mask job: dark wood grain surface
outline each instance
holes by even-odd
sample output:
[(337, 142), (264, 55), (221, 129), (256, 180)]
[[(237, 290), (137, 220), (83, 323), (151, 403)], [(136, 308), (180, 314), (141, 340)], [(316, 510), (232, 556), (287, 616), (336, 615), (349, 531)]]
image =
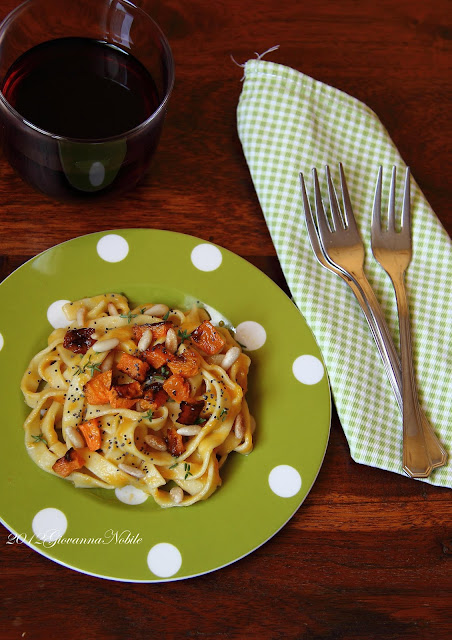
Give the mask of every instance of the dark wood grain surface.
[[(30, 257), (58, 243), (89, 232), (124, 227), (147, 227), (182, 231), (217, 243), (248, 259), (285, 287), (273, 246), (261, 212), (237, 135), (236, 112), (243, 72), (229, 58), (242, 62), (279, 43), (280, 49), (267, 59), (298, 69), (367, 103), (380, 117), (447, 231), (452, 233), (451, 143), (452, 4), (447, 0), (347, 0), (287, 1), (263, 0), (142, 0), (139, 4), (150, 11), (169, 38), (176, 61), (176, 82), (163, 135), (151, 172), (137, 189), (111, 203), (62, 204), (30, 190), (0, 157), (0, 274), (1, 280)], [(160, 584), (123, 584), (84, 575), (55, 564), (24, 545), (6, 545), (8, 530), (1, 528), (0, 550), (1, 572), (0, 638), (5, 639), (184, 639), (364, 639), (424, 640), (452, 638), (451, 548), (451, 491), (353, 463), (338, 417), (333, 413), (331, 438), (319, 477), (303, 506), (277, 535), (253, 554), (217, 572), (185, 581)], [(15, 6), (15, 0), (2, 0), (0, 18)]]

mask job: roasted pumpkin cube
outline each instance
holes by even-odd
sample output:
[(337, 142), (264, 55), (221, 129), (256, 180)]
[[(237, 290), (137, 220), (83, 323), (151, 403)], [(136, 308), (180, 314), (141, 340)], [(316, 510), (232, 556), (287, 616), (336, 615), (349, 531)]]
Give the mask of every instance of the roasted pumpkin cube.
[(91, 337), (95, 332), (94, 328), (80, 328), (78, 329), (68, 329), (64, 337), (63, 347), (75, 353), (85, 354), (97, 340)]
[(170, 322), (166, 321), (162, 321), (151, 325), (152, 327), (153, 338), (154, 342), (162, 339), (166, 337), (168, 330), (174, 325)]
[(163, 389), (167, 393), (169, 397), (177, 401), (177, 402), (188, 401), (190, 396), (190, 386), (188, 382), (181, 376), (172, 374), (163, 384)]
[(204, 402), (190, 403), (183, 401), (180, 405), (180, 412), (178, 417), (177, 422), (184, 425), (192, 425), (197, 423), (199, 419), (200, 414), (204, 406)]
[(149, 323), (145, 323), (147, 324), (139, 325), (133, 325), (132, 329), (133, 333), (133, 340), (138, 344), (142, 337), (144, 333), (148, 330), (152, 331), (152, 327), (153, 325)]
[(144, 399), (155, 404), (155, 408), (157, 408), (164, 405), (168, 399), (168, 395), (163, 389), (160, 384), (160, 388), (150, 388), (146, 390), (143, 396)]
[(112, 408), (132, 408), (138, 399), (142, 397), (143, 393), (141, 384), (136, 381), (125, 384), (116, 385), (111, 388), (109, 392), (109, 400)]
[(204, 320), (191, 334), (191, 340), (204, 352), (209, 355), (213, 355), (219, 353), (225, 345), (225, 340), (209, 320)]
[(147, 363), (154, 369), (158, 369), (169, 362), (174, 356), (169, 352), (163, 344), (158, 344), (143, 352), (143, 355)]
[(133, 325), (133, 336), (134, 340), (138, 343), (146, 330), (150, 329), (152, 332), (152, 338), (153, 342), (161, 339), (165, 337), (169, 329), (173, 326), (171, 322), (165, 321), (153, 323), (148, 323), (141, 325)]
[(172, 427), (167, 430), (166, 440), (169, 452), (173, 456), (177, 457), (181, 455), (185, 451), (185, 447), (182, 435), (178, 434), (175, 428)]
[(123, 398), (117, 395), (116, 391), (113, 388), (111, 391), (110, 403), (112, 408), (118, 409), (122, 408), (127, 409), (131, 409), (136, 403), (138, 399), (133, 399)]
[(84, 438), (88, 448), (92, 451), (97, 451), (101, 447), (102, 441), (100, 425), (100, 421), (98, 418), (94, 418), (87, 421), (80, 425), (79, 429), (82, 434)]
[(104, 372), (97, 374), (85, 384), (84, 391), (86, 400), (88, 404), (96, 405), (107, 404), (109, 403), (109, 391), (111, 387), (112, 379), (112, 371), (109, 370)]
[(64, 478), (70, 475), (74, 471), (83, 467), (85, 463), (84, 458), (80, 454), (80, 453), (73, 448), (69, 448), (66, 454), (57, 460), (52, 467), (53, 471), (59, 475)]
[(194, 376), (199, 372), (200, 368), (201, 359), (198, 353), (190, 349), (187, 349), (180, 354), (173, 357), (168, 363), (169, 368), (173, 374), (180, 375), (186, 378)]
[(135, 380), (142, 383), (145, 379), (150, 366), (148, 363), (136, 357), (126, 353), (122, 353), (120, 358), (116, 366), (118, 370), (128, 375)]

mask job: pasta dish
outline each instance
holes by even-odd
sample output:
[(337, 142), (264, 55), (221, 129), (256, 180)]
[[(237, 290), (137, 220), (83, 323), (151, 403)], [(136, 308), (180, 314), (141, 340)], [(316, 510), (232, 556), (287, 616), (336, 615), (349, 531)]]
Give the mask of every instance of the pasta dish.
[(78, 488), (118, 489), (131, 485), (151, 496), (162, 507), (187, 506), (209, 497), (221, 483), (220, 470), (231, 451), (246, 454), (252, 451), (254, 423), (245, 398), (250, 360), (226, 326), (214, 326), (207, 311), (197, 305), (185, 311), (160, 304), (146, 304), (130, 309), (128, 299), (121, 294), (109, 293), (66, 303), (63, 308), (68, 320), (67, 327), (55, 329), (48, 338), (48, 346), (33, 357), (22, 379), (21, 389), (31, 410), (24, 424), (26, 448), (34, 462), (43, 470), (71, 481)]

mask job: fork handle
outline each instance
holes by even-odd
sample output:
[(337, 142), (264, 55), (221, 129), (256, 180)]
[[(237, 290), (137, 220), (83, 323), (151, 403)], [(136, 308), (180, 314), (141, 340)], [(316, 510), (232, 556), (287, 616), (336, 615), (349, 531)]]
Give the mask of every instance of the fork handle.
[(406, 473), (414, 477), (426, 477), (432, 472), (432, 464), (426, 448), (426, 444), (423, 431), (422, 420), (416, 387), (413, 360), (410, 321), (408, 304), (404, 280), (404, 272), (400, 272), (397, 277), (392, 278), (397, 303), (399, 319), (402, 372), (403, 429), (404, 438), (403, 451), (403, 467)]
[[(353, 280), (347, 279), (348, 284), (352, 289), (364, 313), (390, 382), (401, 412), (403, 414), (402, 383), (401, 362), (379, 303), (365, 273), (361, 271), (353, 274)], [(421, 407), (419, 407), (425, 441), (431, 461), (432, 468), (443, 466), (447, 460), (447, 452), (441, 444)]]
[(364, 313), (377, 346), (388, 376), (401, 412), (403, 412), (403, 410), (401, 363), (380, 305), (372, 288), (363, 270), (351, 274), (355, 281), (359, 289), (364, 302), (364, 307), (358, 295), (357, 298)]
[[(418, 403), (424, 436), (427, 449), (431, 460), (432, 468), (437, 468), (443, 466), (447, 461), (447, 452), (437, 437), (431, 424), (419, 403)], [(397, 352), (388, 326), (382, 313), (382, 324), (377, 331), (381, 328), (385, 334), (384, 340), (388, 350), (386, 356), (390, 361), (390, 367), (393, 372), (397, 390), (393, 387), (396, 398), (398, 402), (401, 413), (403, 414), (402, 383), (402, 369), (400, 359)], [(378, 300), (376, 303), (379, 306)]]

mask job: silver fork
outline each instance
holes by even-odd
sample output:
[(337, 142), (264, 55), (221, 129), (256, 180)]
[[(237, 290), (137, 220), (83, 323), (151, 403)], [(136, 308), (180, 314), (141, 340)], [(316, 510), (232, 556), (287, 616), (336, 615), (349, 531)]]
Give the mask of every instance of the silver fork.
[[(421, 413), (416, 386), (413, 360), (409, 310), (404, 277), (412, 257), (410, 198), (410, 170), (406, 169), (400, 231), (396, 231), (395, 214), (395, 200), (396, 168), (393, 167), (389, 199), (387, 228), (383, 229), (381, 214), (382, 170), (380, 166), (374, 200), (371, 233), (371, 243), (373, 255), (389, 276), (394, 288), (397, 304), (399, 320), (402, 373), (402, 393), (403, 409), (404, 455), (403, 466), (410, 469), (417, 468), (420, 474), (425, 463), (423, 457), (424, 436), (423, 421), (427, 419)], [(425, 475), (420, 477), (428, 476), (428, 469), (425, 469)]]
[[(319, 262), (326, 268), (331, 270), (344, 279), (352, 289), (363, 311), (375, 341), (400, 408), (402, 411), (402, 381), (400, 367), (400, 361), (383, 314), (379, 304), (364, 272), (364, 247), (355, 222), (342, 165), (340, 165), (340, 174), (344, 208), (345, 220), (343, 220), (328, 166), (326, 169), (327, 181), (334, 228), (330, 230), (320, 194), (317, 172), (313, 169), (316, 211), (318, 223), (318, 231), (311, 211), (302, 174), (300, 174), (304, 210), (309, 237), (315, 254)], [(446, 453), (439, 442), (431, 426), (422, 412), (422, 423), (425, 433), (425, 438), (432, 462), (431, 468), (443, 465), (446, 460)], [(410, 470), (404, 469), (409, 475), (413, 475)], [(417, 477), (415, 469), (413, 474)]]
[[(301, 190), (307, 230), (312, 249), (319, 263), (328, 270), (332, 271), (344, 280), (352, 290), (363, 312), (383, 363), (401, 411), (402, 407), (400, 361), (391, 337), (382, 312), (376, 312), (380, 319), (380, 323), (376, 322), (361, 287), (352, 276), (329, 261), (323, 250), (309, 202), (303, 174), (300, 173)], [(317, 172), (313, 170), (315, 184), (319, 197)], [(371, 302), (379, 309), (377, 298)]]

